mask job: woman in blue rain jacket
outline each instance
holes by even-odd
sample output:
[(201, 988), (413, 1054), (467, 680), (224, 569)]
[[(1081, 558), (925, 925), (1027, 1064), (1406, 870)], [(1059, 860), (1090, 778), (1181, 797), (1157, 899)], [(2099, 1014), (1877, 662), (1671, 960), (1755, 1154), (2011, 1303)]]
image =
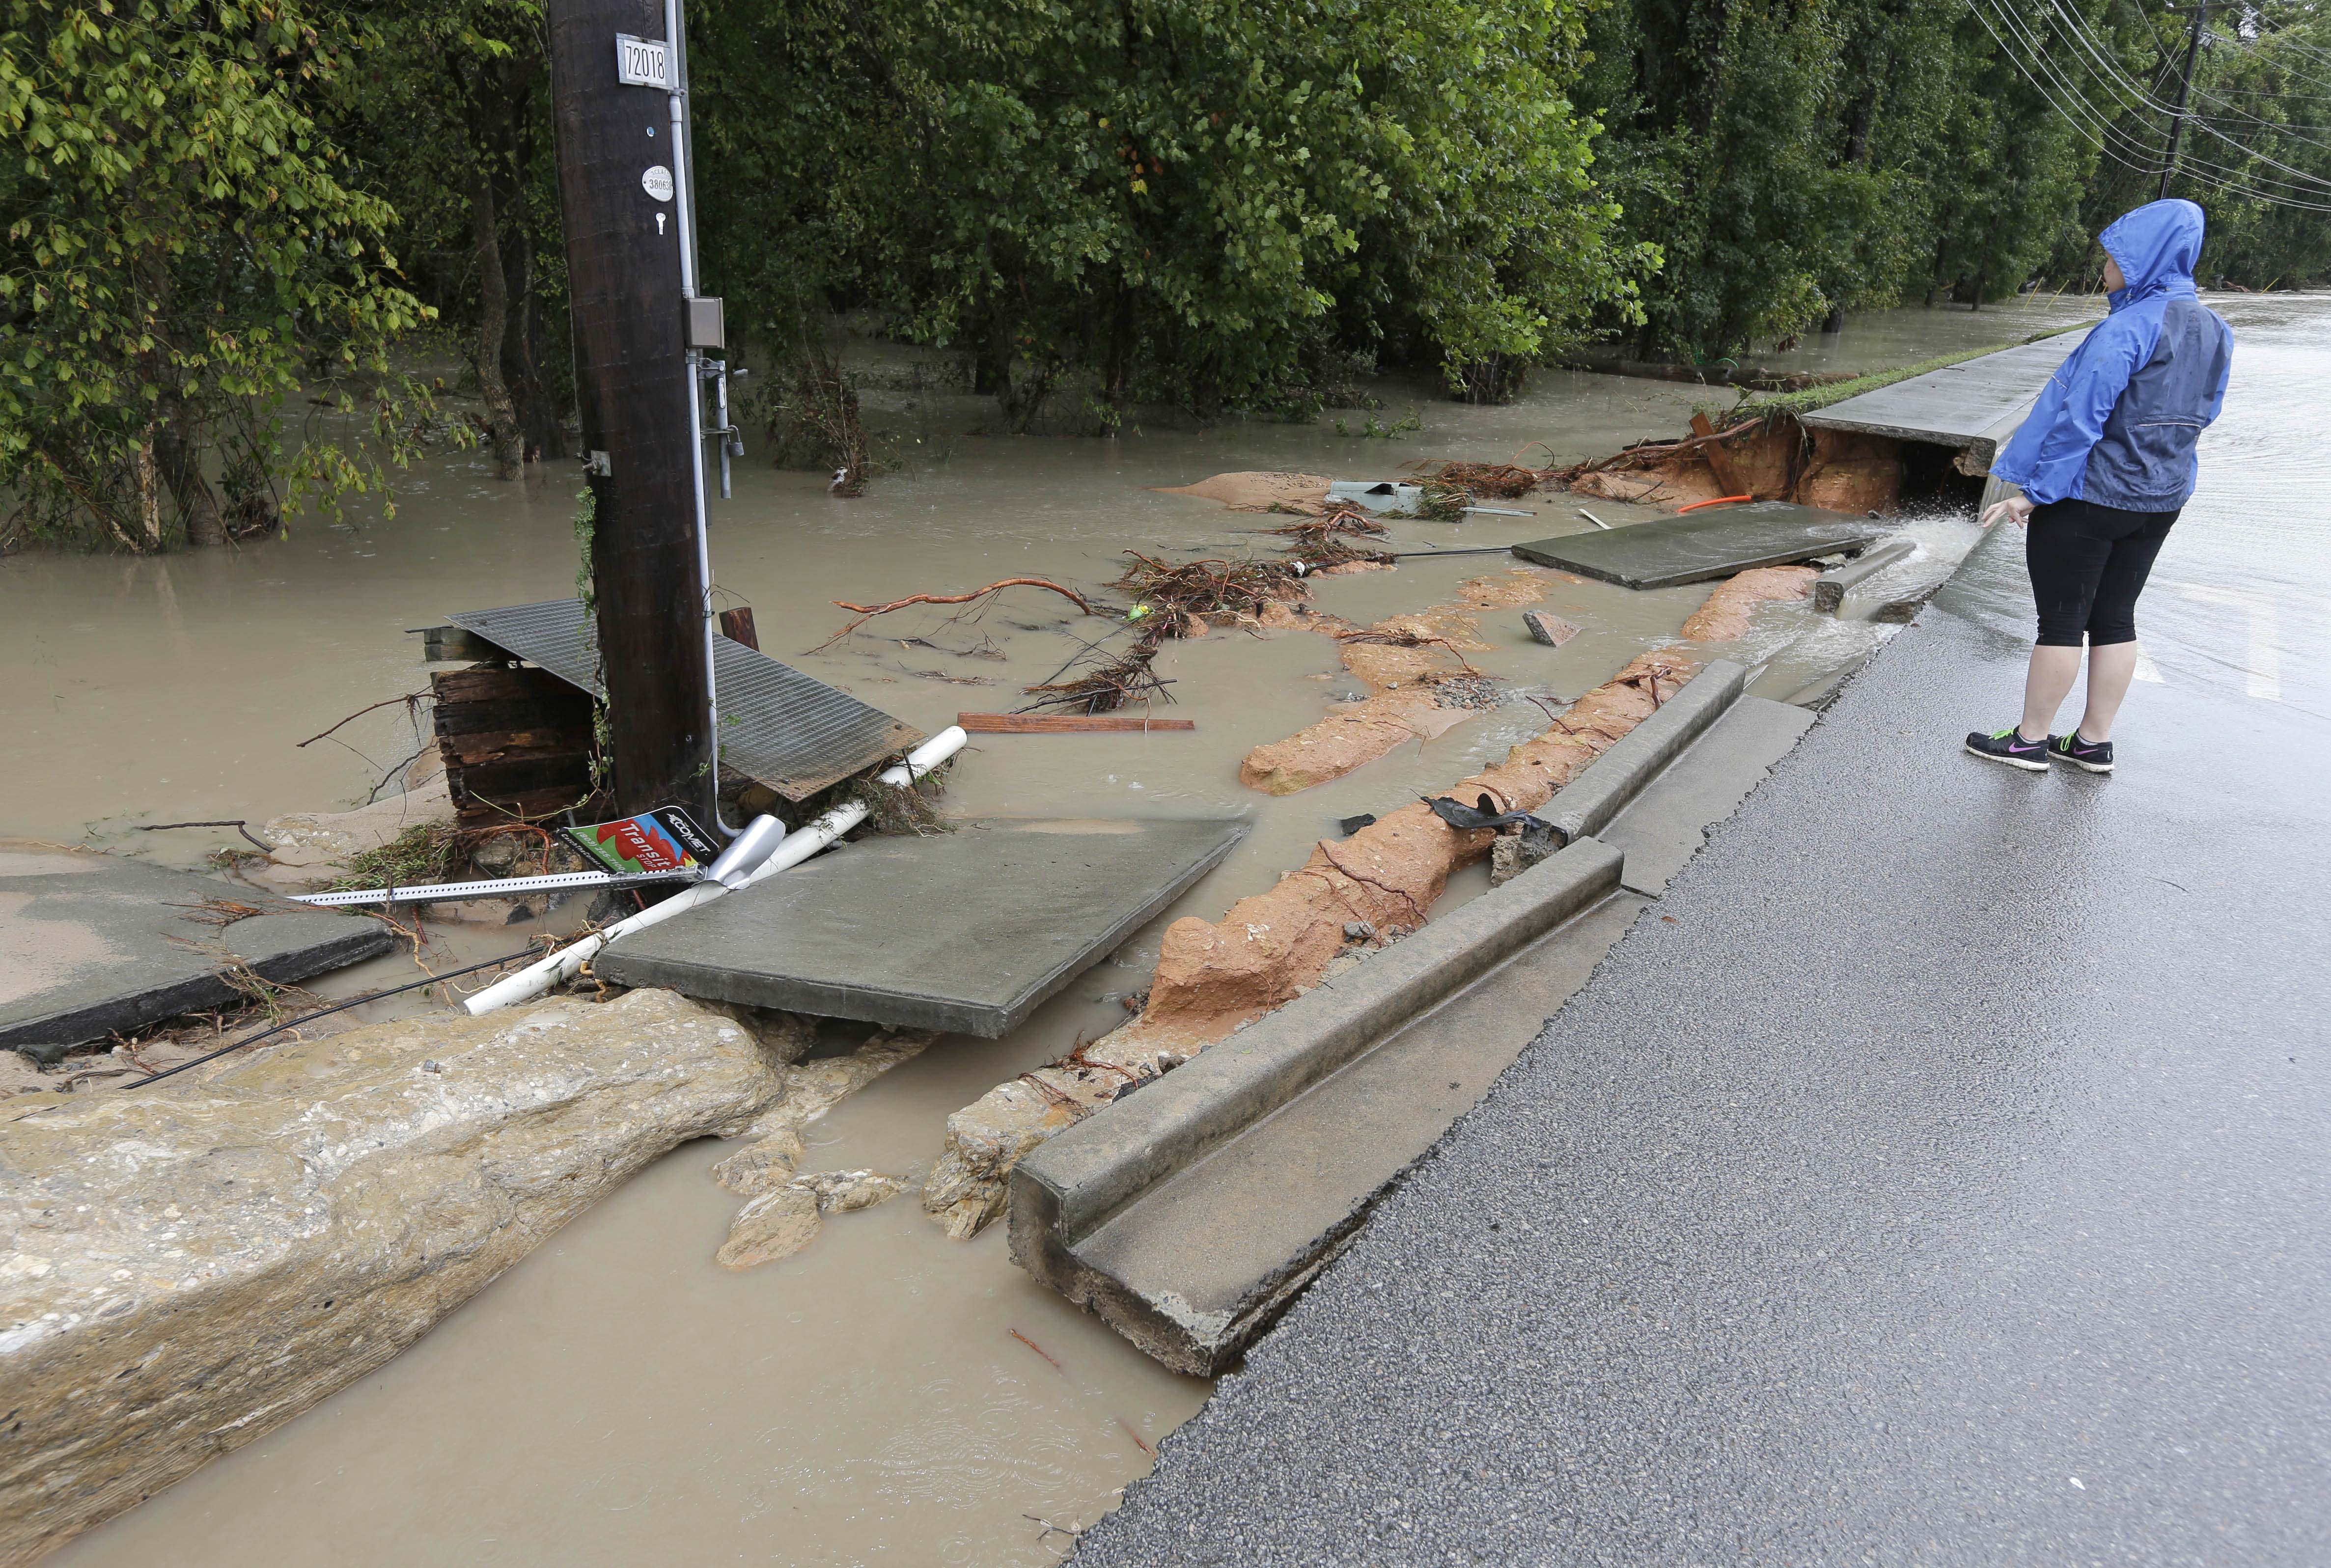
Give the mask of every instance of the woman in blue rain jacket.
[[(1967, 736), (1968, 752), (2028, 771), (2045, 772), (2053, 759), (2098, 774), (2113, 771), (2110, 727), (2134, 675), (2136, 659), (2134, 605), (2169, 530), (2195, 486), (2199, 432), (2218, 416), (2228, 381), (2233, 336), (2225, 322), (2199, 301), (2193, 274), (2204, 235), (2204, 214), (2193, 202), (2166, 199), (2133, 210), (2101, 233), (2110, 311), (2058, 369), (1990, 471), (2022, 491), (1984, 512), (1985, 527), (2005, 516), (2028, 527), (2025, 551), (2040, 624), (2019, 725)], [(2066, 735), (2049, 732), (2078, 675), (2085, 641), (2089, 675), (2083, 717)]]

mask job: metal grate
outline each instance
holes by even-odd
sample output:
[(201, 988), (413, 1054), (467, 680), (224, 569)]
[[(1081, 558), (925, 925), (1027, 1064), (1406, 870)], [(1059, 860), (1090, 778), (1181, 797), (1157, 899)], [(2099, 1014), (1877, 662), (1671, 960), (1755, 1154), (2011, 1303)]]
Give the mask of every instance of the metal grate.
[[(847, 694), (722, 635), (714, 641), (716, 693), (722, 720), (718, 740), (721, 762), (794, 801), (912, 747), (926, 735)], [(580, 600), (566, 599), (449, 615), (450, 622), (602, 698), (589, 640), (589, 626)]]

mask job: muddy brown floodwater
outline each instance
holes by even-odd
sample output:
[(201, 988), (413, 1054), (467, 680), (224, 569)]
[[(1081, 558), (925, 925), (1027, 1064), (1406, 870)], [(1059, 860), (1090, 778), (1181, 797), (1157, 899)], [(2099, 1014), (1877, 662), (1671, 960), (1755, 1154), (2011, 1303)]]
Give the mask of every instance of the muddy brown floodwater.
[[(911, 1196), (837, 1220), (799, 1257), (739, 1275), (712, 1264), (737, 1203), (706, 1174), (728, 1145), (685, 1147), (571, 1226), (383, 1370), (59, 1553), (56, 1564), (224, 1563), (1048, 1563), (1149, 1465), (1156, 1441), (1197, 1409), (1207, 1385), (1169, 1374), (1009, 1266), (1000, 1225), (968, 1243), (947, 1241)], [(574, 480), (565, 470), (501, 485), (466, 454), (448, 454), (409, 476), (394, 520), (301, 521), (287, 540), (147, 560), (28, 553), (0, 562), (0, 721), (12, 739), (0, 827), (195, 865), (231, 832), (135, 833), (139, 822), (269, 816), (353, 804), (415, 746), (395, 710), (350, 725), (338, 743), (295, 744), (363, 705), (426, 687), (411, 629), (459, 611), (572, 593)], [(1098, 588), (1129, 547), (1175, 557), (1271, 549), (1270, 518), (1155, 491), (1223, 470), (1270, 468), (1378, 479), (1419, 458), (1566, 462), (1682, 428), (1701, 387), (1549, 373), (1514, 407), (1468, 410), (1398, 384), (1384, 387), (1384, 424), (1415, 412), (1424, 428), (1398, 441), (1337, 436), (1331, 414), (1318, 424), (1134, 430), (1116, 441), (977, 435), (991, 405), (952, 392), (869, 391), (869, 424), (890, 431), (902, 466), (852, 501), (828, 499), (821, 476), (740, 464), (735, 500), (713, 505), (712, 551), (720, 587), (754, 606), (765, 648), (928, 730), (964, 710), (1005, 710), (1108, 626), (1027, 593), (959, 622), (935, 609), (888, 615), (823, 653), (806, 653), (849, 618), (828, 602), (957, 591), (1019, 574)], [(1004, 1041), (946, 1040), (815, 1124), (805, 1169), (928, 1170), (949, 1112), (1126, 1018), (1117, 997), (1146, 985), (1165, 924), (1267, 888), (1342, 816), (1392, 809), (1490, 764), (1546, 724), (1528, 697), (1571, 699), (1673, 635), (1707, 586), (1641, 594), (1548, 579), (1546, 608), (1585, 629), (1558, 651), (1531, 643), (1515, 610), (1485, 613), (1476, 666), (1512, 686), (1508, 703), (1304, 794), (1272, 799), (1238, 784), (1238, 759), (1362, 692), (1326, 636), (1223, 632), (1169, 645), (1157, 663), (1194, 734), (978, 737), (956, 770), (947, 804), (959, 814), (1245, 815), (1251, 836), (1179, 904)], [(1771, 604), (1726, 655), (1770, 667), (1761, 689), (1781, 696), (1863, 654), (1888, 630)], [(1870, 337), (1879, 362), (2014, 337), (2084, 313), (2072, 300), (1984, 312), (1903, 312), (1855, 323), (1827, 352)], [(1469, 555), (1318, 582), (1316, 607), (1359, 623), (1452, 601), (1459, 582), (1514, 563)], [(1494, 545), (1591, 527), (1563, 496), (1526, 502), (1535, 517), (1392, 524), (1395, 548)], [(410, 959), (386, 958), (318, 984), (333, 995), (412, 975)], [(519, 929), (442, 931), (448, 954), (479, 957), (516, 946)], [(1974, 537), (1960, 520), (1913, 525), (1939, 570)], [(869, 380), (911, 384), (904, 356), (868, 352)], [(1452, 883), (1450, 902), (1487, 886), (1479, 867)], [(1610, 521), (1651, 514), (1594, 502)]]

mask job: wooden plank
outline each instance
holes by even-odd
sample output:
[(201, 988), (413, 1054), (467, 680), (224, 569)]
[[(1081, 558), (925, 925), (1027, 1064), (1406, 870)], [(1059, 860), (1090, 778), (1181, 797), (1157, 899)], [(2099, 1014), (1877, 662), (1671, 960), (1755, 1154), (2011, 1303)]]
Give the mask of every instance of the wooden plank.
[(513, 669), (490, 665), (458, 670), (432, 672), (432, 692), (440, 703), (447, 703), (530, 698), (590, 700), (588, 696), (540, 669), (523, 668)]
[(604, 802), (583, 799), (584, 789), (561, 788), (523, 792), (481, 799), (472, 795), (464, 800), (456, 818), (462, 827), (503, 825), (518, 820), (547, 820), (559, 818), (571, 808), (579, 821), (587, 822), (610, 814)]
[(440, 736), (440, 751), (449, 767), (472, 768), (497, 762), (569, 759), (587, 773), (588, 755), (570, 732), (560, 730), (527, 730)]
[(1149, 718), (1119, 715), (1057, 715), (958, 713), (957, 724), (970, 734), (1121, 733), (1146, 733), (1156, 731), (1192, 731), (1195, 727), (1193, 720)]
[(752, 608), (748, 605), (739, 605), (718, 611), (718, 620), (721, 633), (732, 641), (756, 651), (760, 650)]
[(460, 788), (484, 795), (498, 796), (528, 790), (556, 788), (571, 783), (578, 786), (588, 784), (589, 770), (587, 759), (575, 753), (562, 755), (500, 759), (460, 766)]
[(591, 729), (591, 710), (587, 702), (578, 706), (556, 705), (531, 698), (450, 704), (439, 703), (435, 733), (442, 738), (453, 736), (553, 730), (568, 735), (578, 747), (587, 746)]
[(422, 662), (433, 662), (471, 660), (509, 660), (511, 655), (477, 634), (457, 626), (436, 626), (412, 630), (408, 634), (418, 634), (423, 640)]
[(545, 669), (488, 667), (433, 673), (434, 727), (458, 819), (465, 826), (486, 825), (520, 816), (555, 814), (591, 794), (595, 710), (590, 698)]

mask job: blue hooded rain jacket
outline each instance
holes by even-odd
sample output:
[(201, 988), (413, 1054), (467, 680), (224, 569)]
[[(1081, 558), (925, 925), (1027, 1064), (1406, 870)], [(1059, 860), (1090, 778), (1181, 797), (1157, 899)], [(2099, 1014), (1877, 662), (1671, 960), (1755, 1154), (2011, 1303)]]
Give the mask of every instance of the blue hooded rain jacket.
[(2103, 232), (2099, 242), (2122, 271), (2126, 287), (2108, 295), (2109, 313), (2060, 366), (1992, 468), (1993, 475), (2016, 485), (2038, 506), (2073, 499), (2136, 511), (2168, 511), (2184, 506), (2195, 486), (2198, 434), (2219, 414), (2228, 381), (2233, 335), (2225, 322), (2199, 301), (2193, 274), (2203, 238), (2204, 214), (2191, 201), (2165, 199), (2129, 211)]

